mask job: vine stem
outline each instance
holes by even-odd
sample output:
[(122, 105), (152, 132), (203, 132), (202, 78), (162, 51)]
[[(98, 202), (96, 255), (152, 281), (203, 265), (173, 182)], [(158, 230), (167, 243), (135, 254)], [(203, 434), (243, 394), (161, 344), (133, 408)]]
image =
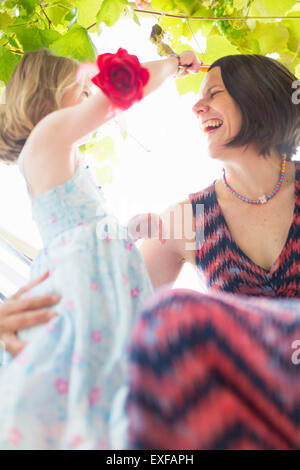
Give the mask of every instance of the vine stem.
[[(193, 20), (216, 21), (228, 21), (233, 20), (237, 21), (256, 20), (274, 20), (279, 19), (296, 20), (300, 20), (300, 16), (290, 16), (286, 17), (274, 16), (254, 16), (232, 17), (204, 17), (188, 16), (184, 15), (161, 12), (150, 10), (141, 10), (133, 7), (133, 12), (141, 14), (150, 14), (154, 16), (160, 16), (174, 18), (189, 20)], [(97, 23), (94, 23), (86, 28), (88, 30), (97, 25)]]
[(203, 17), (189, 16), (177, 14), (173, 14), (148, 10), (144, 10), (134, 9), (135, 12), (160, 16), (172, 17), (181, 19), (196, 20), (218, 21), (233, 20), (237, 20), (244, 21), (250, 19), (257, 20), (261, 20), (268, 19), (266, 20), (279, 19), (296, 19), (300, 20), (300, 16), (290, 16), (286, 17), (274, 16), (254, 16), (232, 17)]
[(40, 7), (48, 22), (49, 29), (51, 29), (51, 25), (52, 23), (48, 16), (43, 8), (43, 7), (40, 3)]

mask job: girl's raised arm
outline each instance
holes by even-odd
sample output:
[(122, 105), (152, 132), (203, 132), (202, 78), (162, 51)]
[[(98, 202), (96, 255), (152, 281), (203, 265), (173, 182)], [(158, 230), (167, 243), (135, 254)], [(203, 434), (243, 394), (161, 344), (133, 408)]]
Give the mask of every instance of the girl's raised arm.
[[(75, 143), (96, 129), (116, 115), (111, 109), (111, 103), (108, 97), (100, 91), (99, 92), (77, 105), (64, 108), (49, 114), (38, 123), (32, 133), (38, 134), (40, 142), (42, 140), (54, 150), (56, 146), (60, 148), (69, 148)], [(178, 64), (178, 59), (173, 56), (166, 59), (144, 63), (141, 65), (149, 70), (150, 74), (150, 78), (144, 89), (144, 97), (157, 89), (166, 79), (175, 74)], [(186, 51), (180, 55), (181, 64), (187, 66), (189, 72), (198, 72), (201, 65), (196, 56), (192, 51)]]

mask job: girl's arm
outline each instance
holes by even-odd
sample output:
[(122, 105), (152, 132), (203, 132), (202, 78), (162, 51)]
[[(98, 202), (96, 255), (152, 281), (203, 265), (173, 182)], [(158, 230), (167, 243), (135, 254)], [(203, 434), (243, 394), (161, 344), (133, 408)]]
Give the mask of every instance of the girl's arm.
[[(116, 113), (110, 111), (110, 100), (99, 89), (99, 92), (77, 105), (61, 109), (48, 115), (38, 123), (31, 134), (39, 134), (39, 141), (46, 139), (48, 144), (55, 147), (68, 149), (79, 140), (98, 128), (113, 117)], [(173, 56), (165, 59), (141, 64), (148, 69), (150, 73), (150, 78), (144, 89), (144, 96), (148, 95), (154, 91), (168, 78), (175, 74), (179, 60)], [(180, 55), (181, 63), (189, 66), (188, 72), (198, 72), (200, 69), (200, 63), (195, 54), (191, 51), (186, 51)]]
[[(111, 102), (103, 92), (99, 91), (79, 104), (62, 108), (49, 114), (38, 123), (32, 131), (26, 142), (24, 149), (24, 174), (32, 196), (36, 197), (48, 190), (69, 180), (76, 170), (76, 161), (74, 144), (80, 145), (80, 141), (113, 117), (116, 113), (111, 110)], [(155, 90), (169, 77), (176, 73), (178, 62), (176, 57), (169, 58), (142, 64), (150, 71), (150, 78), (144, 89), (144, 96), (148, 95)], [(201, 65), (193, 51), (187, 51), (180, 54), (181, 64), (189, 66), (186, 73), (199, 71)]]

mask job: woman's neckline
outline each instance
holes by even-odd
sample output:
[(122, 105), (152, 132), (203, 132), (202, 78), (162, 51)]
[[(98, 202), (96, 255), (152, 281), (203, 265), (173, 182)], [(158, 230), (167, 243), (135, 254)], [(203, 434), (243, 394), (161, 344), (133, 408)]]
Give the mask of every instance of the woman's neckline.
[(266, 269), (259, 265), (255, 263), (252, 259), (248, 257), (238, 245), (235, 241), (232, 235), (227, 223), (220, 204), (217, 197), (215, 186), (216, 180), (212, 183), (213, 194), (214, 198), (224, 225), (226, 229), (228, 235), (231, 241), (234, 245), (241, 256), (243, 257), (257, 269), (261, 270), (265, 275), (271, 276), (278, 269), (280, 260), (288, 244), (294, 229), (295, 224), (296, 220), (297, 199), (298, 195), (297, 186), (297, 180), (299, 179), (300, 165), (300, 161), (292, 161), (294, 164), (294, 204), (292, 221), (289, 229), (285, 244), (279, 255), (274, 262), (270, 268), (271, 269)]

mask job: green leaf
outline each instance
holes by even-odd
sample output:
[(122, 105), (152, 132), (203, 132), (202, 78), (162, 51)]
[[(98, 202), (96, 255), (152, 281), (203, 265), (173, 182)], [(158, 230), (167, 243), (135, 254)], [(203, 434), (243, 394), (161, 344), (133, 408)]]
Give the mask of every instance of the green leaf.
[(300, 62), (300, 56), (297, 57), (296, 58), (294, 53), (290, 53), (292, 52), (288, 49), (283, 49), (285, 50), (280, 51), (279, 61), (288, 68), (291, 72), (295, 74), (295, 69), (296, 71), (297, 66)]
[(199, 5), (199, 2), (196, 0), (176, 0), (176, 6), (175, 11), (179, 13), (182, 13), (187, 16), (191, 16), (194, 11), (196, 10)]
[(296, 67), (295, 74), (295, 75), (299, 80), (300, 78), (300, 65), (299, 63)]
[[(48, 17), (55, 27), (61, 24), (68, 21), (65, 19), (66, 13), (69, 11), (64, 7), (59, 5), (51, 6), (51, 5), (47, 8), (45, 8), (45, 11)], [(72, 6), (69, 7), (72, 8)]]
[(0, 29), (5, 28), (11, 24), (12, 24), (13, 20), (13, 18), (9, 15), (6, 13), (0, 13)]
[[(300, 20), (291, 19), (289, 20), (284, 20), (280, 23), (287, 28), (289, 32), (288, 46), (292, 51), (296, 51), (299, 43), (300, 41)], [(296, 4), (292, 9), (287, 12), (287, 17), (290, 16), (299, 16), (300, 18), (300, 4)]]
[(101, 0), (74, 0), (74, 3), (78, 10), (78, 16), (77, 20), (78, 24), (86, 28), (93, 24), (93, 23), (97, 22), (97, 14), (99, 10), (99, 8), (101, 4)]
[(286, 12), (297, 2), (294, 0), (255, 0), (252, 5), (250, 9), (249, 16), (276, 16), (278, 17), (285, 16)]
[(39, 3), (39, 0), (23, 0), (20, 2), (17, 3), (24, 8), (29, 15), (32, 14), (35, 9), (36, 5), (40, 4)]
[(98, 24), (104, 22), (109, 26), (113, 26), (119, 19), (127, 2), (124, 0), (103, 0), (103, 1), (99, 10), (97, 14), (97, 20)]
[(207, 43), (206, 50), (204, 54), (202, 59), (206, 65), (211, 65), (215, 61), (220, 58), (224, 56), (230, 55), (239, 54), (238, 49), (229, 42), (225, 37), (221, 36), (214, 35), (207, 38)]
[(4, 82), (6, 84), (9, 80), (16, 66), (21, 59), (21, 55), (16, 54), (11, 52), (4, 47), (0, 46), (0, 80)]
[(56, 41), (51, 44), (49, 48), (56, 54), (61, 56), (68, 57), (73, 57), (81, 62), (85, 61), (89, 61), (94, 62), (96, 57), (97, 51), (86, 29), (76, 24), (73, 24), (69, 31), (62, 37)]
[(266, 54), (270, 53), (277, 52), (286, 46), (289, 37), (289, 33), (287, 29), (283, 24), (279, 23), (272, 24), (270, 23), (258, 23), (257, 21), (256, 27), (252, 34), (252, 38), (258, 40), (261, 52), (261, 54)]
[(193, 92), (197, 95), (199, 93), (201, 84), (205, 76), (205, 73), (200, 72), (197, 74), (191, 74), (183, 78), (179, 78), (175, 80), (176, 85), (179, 95), (181, 95), (185, 94), (189, 92)]
[(169, 12), (170, 12), (174, 11), (175, 5), (174, 1), (170, 0), (152, 0), (151, 3), (151, 5), (154, 11), (155, 10)]
[[(194, 34), (200, 29), (203, 36), (205, 36), (209, 34), (213, 26), (213, 22), (212, 21), (204, 20), (192, 20), (190, 21), (189, 22), (190, 27), (189, 29), (187, 24), (186, 23), (183, 31), (183, 35), (191, 39), (192, 37), (191, 32), (190, 34), (190, 28), (191, 28)], [(192, 17), (209, 17), (214, 16), (212, 11), (202, 6), (196, 10), (193, 14)]]
[(13, 37), (10, 37), (8, 40), (9, 43), (13, 48), (18, 49), (20, 46), (19, 45)]
[(45, 29), (43, 30), (35, 27), (15, 28), (16, 37), (21, 44), (24, 51), (25, 52), (39, 49), (43, 47), (50, 47), (48, 46), (59, 38), (60, 38), (60, 34), (56, 31), (49, 29)]
[(256, 38), (253, 42), (253, 54), (261, 54), (261, 50), (260, 47), (259, 42)]

